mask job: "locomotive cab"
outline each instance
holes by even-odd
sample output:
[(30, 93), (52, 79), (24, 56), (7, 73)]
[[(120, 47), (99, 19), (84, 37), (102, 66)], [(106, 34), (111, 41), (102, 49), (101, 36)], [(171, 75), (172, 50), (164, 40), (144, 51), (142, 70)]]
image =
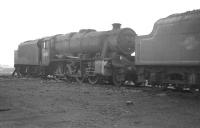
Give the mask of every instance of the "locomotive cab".
[(39, 55), (39, 64), (42, 66), (48, 66), (50, 62), (51, 45), (52, 37), (46, 37), (48, 38), (43, 38), (38, 41)]

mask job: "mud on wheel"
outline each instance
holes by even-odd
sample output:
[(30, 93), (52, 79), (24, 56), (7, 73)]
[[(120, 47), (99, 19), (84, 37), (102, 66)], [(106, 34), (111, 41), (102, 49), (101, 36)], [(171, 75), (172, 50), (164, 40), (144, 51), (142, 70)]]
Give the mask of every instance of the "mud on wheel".
[(98, 83), (100, 78), (100, 76), (99, 75), (96, 75), (92, 76), (88, 76), (88, 82), (93, 85)]

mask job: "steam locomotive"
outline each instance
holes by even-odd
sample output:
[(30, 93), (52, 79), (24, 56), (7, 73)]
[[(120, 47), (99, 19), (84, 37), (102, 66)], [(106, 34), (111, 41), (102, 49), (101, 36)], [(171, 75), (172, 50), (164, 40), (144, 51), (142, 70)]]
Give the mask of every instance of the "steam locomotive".
[[(40, 74), (45, 75), (52, 75), (69, 79), (74, 79), (79, 82), (87, 81), (92, 84), (94, 84), (102, 80), (112, 81), (115, 85), (122, 85), (126, 80), (131, 79), (135, 83), (166, 86), (173, 86), (178, 88), (189, 87), (200, 88), (200, 18), (200, 11), (198, 10), (178, 14), (174, 14), (159, 20), (155, 23), (153, 30), (149, 35), (139, 36), (130, 28), (120, 28), (120, 24), (113, 24), (113, 30), (100, 32), (90, 29), (81, 30), (77, 33), (71, 33), (63, 35), (57, 35), (36, 40), (28, 41), (20, 44), (17, 51), (15, 51), (15, 73), (19, 75), (36, 75)], [(135, 57), (130, 55), (135, 52)]]
[(108, 31), (104, 31), (98, 32), (92, 29), (83, 29), (78, 32), (57, 35), (40, 39), (27, 41), (20, 44), (15, 52), (15, 70), (13, 74), (20, 76), (32, 76), (36, 75), (45, 76), (51, 75), (69, 80), (75, 80), (78, 82), (88, 81), (89, 83), (94, 84), (100, 81), (108, 81), (112, 82), (116, 85), (120, 85), (124, 82), (126, 77), (126, 73), (134, 68), (131, 62), (134, 58), (130, 54), (134, 52), (136, 32), (129, 28), (125, 28), (121, 29), (121, 24), (115, 23), (112, 30)]

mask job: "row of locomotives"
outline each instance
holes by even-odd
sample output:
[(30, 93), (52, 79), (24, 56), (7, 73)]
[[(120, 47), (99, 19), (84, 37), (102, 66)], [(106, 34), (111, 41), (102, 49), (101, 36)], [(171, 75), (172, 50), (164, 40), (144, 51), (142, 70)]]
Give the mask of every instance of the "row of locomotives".
[(62, 34), (22, 43), (18, 47), (18, 49), (15, 53), (15, 70), (13, 74), (20, 76), (34, 75), (51, 76), (71, 81), (84, 82), (88, 82), (94, 84), (101, 82), (111, 82), (116, 85), (121, 85), (126, 81), (133, 78), (127, 75), (135, 69), (134, 60), (134, 56), (130, 56), (135, 50), (135, 41), (136, 33), (132, 29), (128, 28), (121, 28), (121, 24), (115, 23), (112, 30), (108, 31), (98, 31), (91, 29), (83, 29), (78, 32), (74, 32), (66, 34)]
[(188, 12), (180, 14), (175, 14), (159, 20), (155, 24), (153, 30), (149, 35), (141, 36), (137, 37), (136, 46), (136, 54), (135, 63), (137, 66), (138, 83), (145, 83), (154, 86), (171, 87), (179, 89), (200, 89), (200, 26), (200, 11), (191, 11), (193, 12)]

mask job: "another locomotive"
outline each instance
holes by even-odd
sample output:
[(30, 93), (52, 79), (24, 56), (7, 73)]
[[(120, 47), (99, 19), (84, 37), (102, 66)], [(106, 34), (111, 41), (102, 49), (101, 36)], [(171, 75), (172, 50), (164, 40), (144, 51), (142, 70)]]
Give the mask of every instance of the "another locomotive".
[(128, 28), (120, 28), (121, 24), (116, 23), (112, 25), (114, 30), (108, 31), (97, 32), (96, 30), (88, 29), (83, 29), (76, 33), (62, 34), (44, 38), (25, 42), (20, 44), (17, 51), (15, 51), (15, 70), (14, 74), (21, 76), (30, 75), (53, 75), (60, 78), (64, 78), (70, 80), (76, 79), (76, 81), (81, 82), (88, 80), (89, 83), (94, 84), (102, 80), (112, 81), (116, 85), (121, 85), (125, 80), (126, 76), (126, 72), (132, 70), (134, 67), (133, 63), (131, 63), (132, 58), (130, 53), (133, 53), (135, 49), (135, 41), (136, 33), (132, 29)]
[(152, 85), (162, 85), (166, 86), (170, 85), (174, 86), (178, 88), (189, 87), (199, 88), (200, 80), (200, 20), (200, 11), (193, 11), (180, 14), (175, 14), (157, 21), (154, 26), (152, 33), (150, 35), (142, 36), (138, 36), (136, 43), (136, 50), (135, 63), (137, 71), (138, 82), (143, 82), (147, 81)]

